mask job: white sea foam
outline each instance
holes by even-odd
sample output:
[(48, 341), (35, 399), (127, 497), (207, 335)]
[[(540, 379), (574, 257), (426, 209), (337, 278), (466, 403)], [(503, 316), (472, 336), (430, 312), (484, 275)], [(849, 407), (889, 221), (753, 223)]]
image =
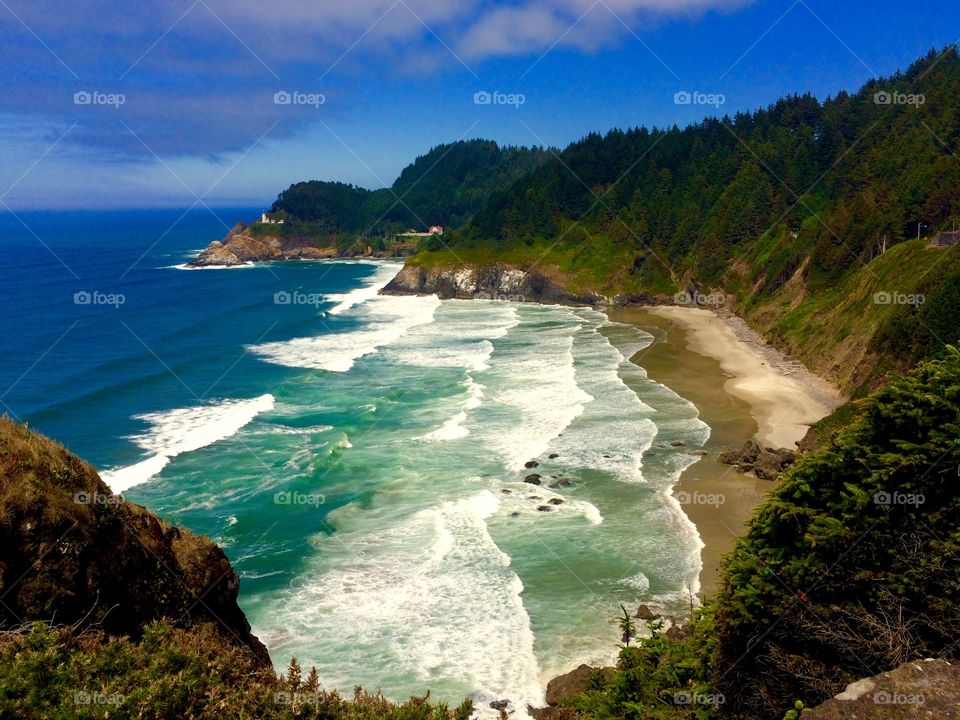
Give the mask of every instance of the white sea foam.
[(469, 373), (464, 384), (467, 398), (462, 405), (462, 409), (439, 428), (425, 435), (422, 439), (440, 441), (446, 441), (460, 439), (469, 435), (470, 431), (465, 425), (468, 416), (468, 412), (482, 405), (485, 387), (474, 380)]
[(620, 580), (620, 583), (637, 591), (638, 595), (642, 596), (647, 593), (650, 587), (650, 582), (648, 577), (643, 572), (639, 572), (635, 574), (624, 578)]
[[(506, 483), (499, 487), (500, 514), (516, 517), (523, 517), (540, 520), (556, 515), (563, 517), (574, 515), (580, 516), (585, 519), (592, 525), (599, 525), (604, 521), (600, 509), (589, 502), (564, 496), (544, 486), (535, 486), (525, 483)], [(542, 506), (550, 507), (549, 511), (540, 510)], [(550, 503), (559, 500), (560, 504)]]
[(492, 359), (490, 369), (478, 378), (488, 389), (484, 416), (478, 419), (487, 442), (503, 459), (509, 470), (520, 470), (527, 460), (540, 456), (550, 447), (550, 443), (563, 432), (594, 398), (578, 386), (574, 372), (573, 337), (580, 327), (569, 308), (529, 306), (520, 311), (521, 323), (511, 334), (513, 341)]
[[(287, 642), (298, 647), (303, 665), (316, 665), (323, 685), (348, 690), (358, 678), (374, 676), (387, 695), (401, 696), (420, 686), (444, 684), (475, 692), (484, 699), (483, 712), (492, 698), (509, 698), (521, 718), (528, 703), (538, 707), (544, 701), (530, 622), (521, 597), (524, 585), (510, 567), (510, 558), (497, 547), (487, 530), (487, 519), (498, 512), (499, 500), (488, 490), (453, 501), (446, 501), (375, 532), (352, 532), (349, 527), (322, 541), (322, 555), (329, 560), (317, 573), (307, 573), (305, 583), (291, 590), (270, 620), (272, 627), (254, 628), (260, 637), (280, 638), (279, 628), (292, 630)], [(285, 645), (271, 647), (278, 656), (284, 653)]]
[(272, 395), (267, 394), (248, 400), (225, 400), (205, 405), (134, 416), (150, 425), (147, 430), (130, 438), (141, 448), (151, 453), (150, 457), (133, 465), (103, 472), (101, 476), (114, 492), (121, 492), (145, 482), (161, 472), (173, 457), (202, 448), (233, 435), (250, 422), (259, 414), (271, 410), (275, 401)]
[(249, 350), (268, 362), (293, 367), (325, 370), (333, 372), (348, 372), (358, 359), (376, 352), (382, 347), (397, 341), (412, 328), (432, 322), (440, 300), (434, 296), (415, 297), (407, 296), (378, 296), (364, 303), (366, 325), (357, 330), (248, 346)]
[(390, 348), (387, 357), (397, 363), (430, 368), (459, 367), (476, 372), (486, 369), (495, 348), (493, 341), (505, 337), (519, 322), (517, 307), (508, 304), (492, 307), (480, 307), (471, 301), (449, 300), (443, 302), (436, 314), (436, 322), (427, 326), (422, 326), (407, 334), (401, 342)]
[(559, 455), (553, 464), (569, 468), (585, 467), (608, 472), (619, 480), (627, 482), (645, 482), (642, 471), (644, 454), (652, 444), (659, 431), (658, 425), (653, 419), (657, 414), (656, 410), (643, 402), (631, 388), (626, 385), (620, 375), (625, 356), (598, 330), (606, 324), (606, 316), (594, 311), (577, 309), (576, 314), (584, 326), (575, 339), (576, 382), (595, 399), (565, 434), (551, 443), (550, 449)]
[(164, 266), (160, 269), (173, 269), (189, 271), (200, 270), (224, 270), (247, 269), (257, 267), (257, 264), (252, 262), (246, 262), (236, 265), (226, 266), (222, 265), (206, 266), (193, 266), (187, 263)]
[(376, 297), (381, 289), (389, 283), (395, 276), (398, 270), (397, 263), (376, 264), (377, 270), (369, 277), (364, 279), (365, 285), (361, 287), (344, 294), (330, 294), (325, 297), (329, 301), (339, 303), (328, 311), (330, 315), (339, 315), (350, 309)]
[(262, 429), (251, 431), (250, 435), (290, 435), (295, 436), (321, 434), (333, 429), (333, 427), (328, 425), (321, 425), (302, 427), (293, 427), (272, 423), (264, 425)]

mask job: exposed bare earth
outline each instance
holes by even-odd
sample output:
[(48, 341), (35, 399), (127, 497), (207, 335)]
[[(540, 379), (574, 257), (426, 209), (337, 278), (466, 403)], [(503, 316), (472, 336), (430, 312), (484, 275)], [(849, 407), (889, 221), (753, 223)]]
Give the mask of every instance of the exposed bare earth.
[(801, 363), (790, 359), (768, 344), (740, 318), (703, 309), (673, 306), (650, 308), (651, 313), (667, 318), (691, 331), (687, 335), (688, 349), (694, 352), (716, 358), (728, 377), (724, 388), (731, 394), (747, 402), (758, 425), (757, 439), (766, 446), (792, 448), (803, 438), (810, 426), (830, 413), (845, 400), (839, 391), (825, 380), (808, 371)]

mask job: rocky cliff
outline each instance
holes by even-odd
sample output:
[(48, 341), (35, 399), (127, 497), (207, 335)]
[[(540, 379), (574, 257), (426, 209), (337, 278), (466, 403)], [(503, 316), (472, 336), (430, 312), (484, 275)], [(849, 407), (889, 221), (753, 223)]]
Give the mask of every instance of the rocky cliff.
[(222, 241), (214, 241), (204, 250), (197, 257), (190, 265), (196, 267), (219, 266), (234, 266), (256, 261), (310, 258), (319, 259), (337, 256), (338, 252), (335, 247), (324, 248), (287, 243), (286, 245), (279, 235), (266, 235), (254, 236), (250, 228), (244, 222), (238, 222), (227, 234)]
[[(321, 241), (314, 237), (288, 236), (283, 233), (282, 226), (267, 226), (255, 225), (256, 229), (239, 221), (222, 240), (212, 242), (189, 265), (193, 267), (234, 266), (260, 261), (312, 259), (325, 259), (337, 257), (399, 257), (408, 255), (415, 249), (411, 244), (395, 243), (389, 250), (375, 251), (371, 246), (355, 245), (346, 250), (338, 248), (333, 240)], [(265, 232), (265, 227), (272, 232)]]
[(579, 294), (569, 291), (556, 281), (545, 275), (537, 272), (497, 264), (485, 266), (464, 266), (452, 269), (419, 267), (410, 265), (405, 266), (383, 290), (382, 294), (436, 294), (442, 298), (478, 299), (559, 303), (586, 305), (607, 304), (608, 299), (596, 294)]
[(221, 549), (206, 538), (168, 524), (149, 511), (112, 493), (93, 468), (58, 444), (5, 417), (0, 419), (0, 626), (9, 627), (40, 621), (138, 638), (147, 623), (164, 618), (181, 627), (200, 622), (211, 622), (226, 641), (248, 648), (260, 665), (270, 665), (266, 649), (254, 635), (237, 601), (240, 580)]

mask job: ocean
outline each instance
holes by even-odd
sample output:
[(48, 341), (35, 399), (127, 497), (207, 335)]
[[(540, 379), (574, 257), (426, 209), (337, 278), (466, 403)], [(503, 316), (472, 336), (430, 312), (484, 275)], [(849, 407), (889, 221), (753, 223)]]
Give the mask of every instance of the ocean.
[(679, 613), (698, 589), (700, 537), (669, 492), (710, 434), (694, 406), (630, 362), (654, 337), (589, 308), (377, 295), (401, 265), (388, 261), (302, 261), (194, 271), (183, 267), (196, 252), (256, 209), (1, 214), (3, 310), (0, 320), (0, 407), (94, 464), (112, 488), (172, 522), (211, 537), (222, 546), (242, 579), (239, 603), (280, 670), (295, 655), (304, 667), (316, 666), (323, 686), (350, 692), (356, 683), (399, 700), (429, 690), (433, 699), (510, 699), (521, 717), (527, 703), (541, 705), (547, 680), (582, 663), (611, 663), (617, 654), (619, 606), (650, 602)]

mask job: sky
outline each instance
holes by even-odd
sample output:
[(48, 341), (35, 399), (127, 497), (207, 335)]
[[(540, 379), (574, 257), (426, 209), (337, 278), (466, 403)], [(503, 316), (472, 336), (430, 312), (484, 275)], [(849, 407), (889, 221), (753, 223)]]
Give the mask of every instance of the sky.
[(960, 41), (960, 3), (950, 0), (471, 0), (139, 0), (129, 4), (103, 0), (0, 0), (0, 210), (268, 205), (292, 182), (311, 179), (338, 180), (373, 188), (390, 185), (405, 165), (440, 143), (483, 137), (505, 144), (562, 147), (588, 133), (619, 127), (685, 125), (705, 117), (761, 108), (787, 94), (811, 92), (821, 99), (905, 67), (929, 50)]

